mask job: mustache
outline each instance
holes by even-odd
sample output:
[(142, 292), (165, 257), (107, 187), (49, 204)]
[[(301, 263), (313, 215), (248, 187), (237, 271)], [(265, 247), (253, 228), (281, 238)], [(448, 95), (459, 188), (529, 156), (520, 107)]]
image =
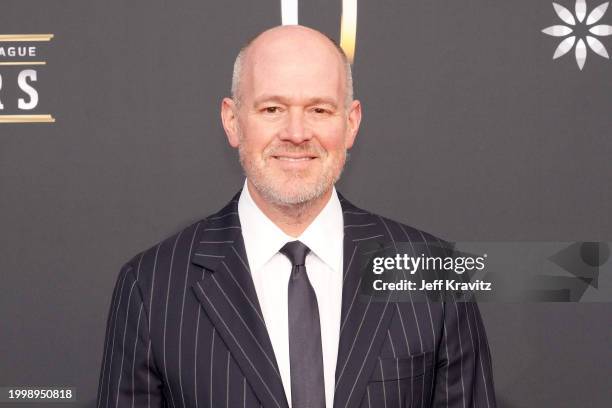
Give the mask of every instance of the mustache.
[(311, 143), (305, 143), (298, 145), (291, 143), (283, 143), (281, 144), (274, 145), (265, 149), (264, 154), (266, 156), (279, 156), (287, 154), (300, 154), (320, 157), (325, 155), (325, 150), (319, 146), (315, 144)]

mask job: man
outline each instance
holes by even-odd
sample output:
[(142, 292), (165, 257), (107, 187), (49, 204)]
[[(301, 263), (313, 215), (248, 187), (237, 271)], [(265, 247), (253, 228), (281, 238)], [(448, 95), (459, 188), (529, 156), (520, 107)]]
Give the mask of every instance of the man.
[(300, 26), (281, 26), (262, 32), (239, 53), (234, 68), (231, 99), (223, 99), (221, 116), (230, 146), (237, 148), (247, 178), (243, 188), (221, 211), (188, 227), (131, 259), (121, 270), (112, 299), (100, 377), (97, 407), (330, 407), (495, 407), (490, 355), (478, 307), (472, 303), (423, 303), (366, 301), (358, 295), (360, 272), (355, 261), (364, 245), (373, 243), (424, 242), (435, 251), (441, 243), (433, 236), (357, 208), (337, 193), (334, 187), (357, 134), (361, 118), (361, 104), (353, 99), (350, 66), (343, 52), (321, 33)]

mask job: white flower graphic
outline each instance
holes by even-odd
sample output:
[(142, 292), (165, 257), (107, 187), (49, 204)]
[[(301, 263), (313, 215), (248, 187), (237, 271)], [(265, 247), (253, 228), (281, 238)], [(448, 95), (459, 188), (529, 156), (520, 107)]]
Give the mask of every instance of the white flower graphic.
[(595, 25), (604, 15), (609, 5), (609, 1), (601, 4), (593, 9), (587, 16), (587, 6), (585, 0), (576, 0), (575, 7), (575, 16), (565, 7), (553, 2), (552, 4), (557, 15), (566, 25), (555, 25), (543, 29), (542, 32), (548, 35), (556, 37), (566, 37), (560, 43), (554, 52), (553, 59), (556, 59), (566, 54), (575, 46), (575, 56), (578, 67), (581, 71), (585, 64), (587, 56), (587, 50), (586, 43), (590, 47), (592, 51), (604, 58), (609, 59), (609, 55), (603, 43), (597, 38), (591, 35), (585, 34), (583, 39), (577, 30), (581, 26), (587, 29), (589, 33), (598, 36), (608, 36), (612, 35), (612, 25), (604, 25), (606, 24)]

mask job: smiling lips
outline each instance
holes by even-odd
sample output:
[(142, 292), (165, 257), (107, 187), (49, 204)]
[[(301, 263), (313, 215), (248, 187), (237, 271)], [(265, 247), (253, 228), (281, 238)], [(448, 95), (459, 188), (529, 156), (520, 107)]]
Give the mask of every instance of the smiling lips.
[(307, 161), (317, 158), (314, 156), (281, 156), (275, 155), (274, 158), (282, 161), (295, 162), (300, 162)]

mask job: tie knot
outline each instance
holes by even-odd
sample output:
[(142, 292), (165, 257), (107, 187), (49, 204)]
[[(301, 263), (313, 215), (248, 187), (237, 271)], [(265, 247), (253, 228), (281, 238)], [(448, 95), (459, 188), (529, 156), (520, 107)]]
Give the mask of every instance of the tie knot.
[(305, 259), (310, 250), (306, 245), (299, 241), (293, 241), (287, 243), (281, 248), (279, 252), (288, 257), (293, 266), (300, 266), (305, 265)]

